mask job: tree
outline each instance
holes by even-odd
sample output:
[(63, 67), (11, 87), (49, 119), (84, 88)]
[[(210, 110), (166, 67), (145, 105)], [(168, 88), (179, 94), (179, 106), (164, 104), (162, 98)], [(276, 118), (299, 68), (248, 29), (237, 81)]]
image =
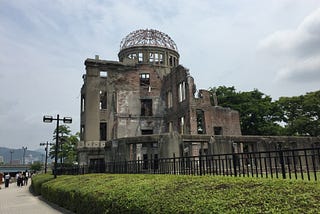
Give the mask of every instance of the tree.
[(38, 161), (34, 162), (30, 167), (30, 170), (35, 171), (40, 171), (42, 168), (42, 163)]
[(290, 97), (280, 97), (276, 104), (280, 107), (283, 114), (281, 118), (285, 125), (285, 134), (290, 135), (316, 136), (320, 136), (320, 123), (319, 119), (320, 111), (320, 90), (315, 92), (310, 92), (305, 95)]
[[(59, 136), (58, 143), (59, 141), (58, 155), (58, 159), (60, 159), (60, 163), (68, 164), (72, 164), (77, 159), (76, 154), (76, 146), (79, 140), (79, 132), (74, 135), (72, 135), (69, 126), (65, 125), (60, 125), (59, 128)], [(50, 157), (53, 158), (55, 157), (55, 145), (53, 145), (50, 150)], [(53, 137), (54, 143), (56, 140), (56, 132), (57, 130), (55, 128)]]
[(257, 89), (247, 92), (236, 92), (234, 87), (219, 86), (221, 87), (209, 89), (213, 98), (214, 94), (217, 96), (219, 105), (225, 107), (229, 107), (232, 109), (239, 111), (240, 117), (240, 121), (242, 134), (247, 135), (279, 135), (283, 133), (283, 128), (277, 123), (281, 114), (279, 107), (273, 102), (271, 97), (264, 94)]
[(242, 134), (247, 135), (282, 135), (313, 136), (320, 136), (320, 123), (319, 119), (320, 111), (320, 91), (311, 92), (304, 95), (289, 97), (281, 97), (276, 101), (272, 101), (271, 97), (264, 94), (257, 89), (247, 92), (237, 92), (234, 87), (219, 86), (221, 87), (210, 89), (212, 96), (217, 96), (220, 106), (227, 107), (239, 111)]

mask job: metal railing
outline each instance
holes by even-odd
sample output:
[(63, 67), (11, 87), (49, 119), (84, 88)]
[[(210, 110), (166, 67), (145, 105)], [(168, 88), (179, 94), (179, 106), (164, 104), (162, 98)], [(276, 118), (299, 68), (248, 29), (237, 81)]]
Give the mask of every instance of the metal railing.
[(297, 179), (318, 180), (320, 173), (320, 148), (309, 148), (307, 149), (298, 149), (273, 151), (255, 152), (224, 154), (181, 157), (165, 158), (159, 159), (151, 159), (132, 161), (110, 162), (106, 164), (106, 173), (130, 173), (175, 174), (200, 175), (220, 175), (227, 176), (250, 177), (281, 178)]
[(94, 166), (89, 167), (81, 166), (69, 168), (58, 169), (58, 174), (82, 174), (96, 172), (116, 173), (137, 174), (166, 174), (189, 175), (217, 175), (243, 177), (253, 177), (274, 178), (293, 179), (312, 180), (317, 181), (320, 174), (320, 148), (308, 148), (306, 149), (286, 149), (274, 151), (252, 152), (224, 154), (208, 155), (181, 157), (175, 157), (174, 153), (172, 158), (163, 158), (159, 159), (155, 158), (142, 160), (126, 161), (117, 161), (105, 163), (105, 171), (101, 169), (99, 165), (96, 170)]

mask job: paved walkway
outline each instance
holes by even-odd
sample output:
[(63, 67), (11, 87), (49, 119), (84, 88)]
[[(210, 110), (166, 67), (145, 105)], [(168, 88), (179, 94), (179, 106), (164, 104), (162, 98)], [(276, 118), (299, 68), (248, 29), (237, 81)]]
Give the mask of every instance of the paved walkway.
[(0, 213), (3, 214), (51, 214), (66, 213), (70, 214), (71, 212), (65, 210), (53, 204), (43, 201), (40, 196), (35, 196), (29, 192), (29, 188), (31, 181), (29, 178), (28, 186), (17, 187), (16, 183), (9, 184), (9, 188), (5, 188), (3, 183), (1, 186), (0, 193)]

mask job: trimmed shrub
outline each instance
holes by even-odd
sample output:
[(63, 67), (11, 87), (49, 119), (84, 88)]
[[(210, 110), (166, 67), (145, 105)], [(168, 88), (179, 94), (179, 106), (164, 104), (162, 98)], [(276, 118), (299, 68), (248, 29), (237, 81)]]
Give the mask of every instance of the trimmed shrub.
[(58, 178), (43, 183), (41, 191), (42, 195), (48, 200), (76, 213), (194, 213), (302, 213), (306, 211), (310, 213), (317, 213), (320, 208), (318, 201), (320, 196), (320, 183), (313, 182), (259, 178), (244, 178), (209, 176), (164, 175), (132, 175), (88, 174), (87, 175), (71, 176), (58, 176)]
[(31, 188), (32, 192), (36, 195), (41, 195), (41, 188), (42, 184), (51, 180), (54, 179), (52, 175), (48, 174), (36, 174), (38, 175), (34, 175), (31, 180)]

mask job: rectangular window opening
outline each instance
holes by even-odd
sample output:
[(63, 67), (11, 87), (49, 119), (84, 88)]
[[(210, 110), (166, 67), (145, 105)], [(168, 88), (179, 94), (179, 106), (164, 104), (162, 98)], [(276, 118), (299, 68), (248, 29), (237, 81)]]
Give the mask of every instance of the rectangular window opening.
[(184, 134), (184, 133), (185, 129), (184, 131), (185, 127), (185, 122), (184, 117), (181, 117), (179, 120), (179, 122), (180, 134)]
[(107, 109), (107, 92), (104, 92), (100, 91), (100, 110), (104, 110)]
[(103, 78), (107, 77), (107, 73), (108, 75), (107, 71), (100, 71), (100, 77), (105, 77)]
[(140, 76), (140, 86), (149, 86), (150, 84), (150, 74), (148, 73), (141, 73)]
[(156, 53), (154, 55), (154, 60), (157, 65), (159, 62), (159, 55), (160, 54)]
[(197, 133), (200, 134), (204, 134), (206, 133), (205, 128), (205, 120), (204, 111), (199, 109), (196, 110), (197, 124)]
[(83, 95), (81, 95), (81, 112), (84, 112), (85, 110), (85, 96)]
[(222, 127), (214, 127), (214, 135), (222, 135)]
[(80, 140), (84, 140), (85, 129), (85, 125), (81, 125), (80, 134)]
[(137, 59), (137, 54), (135, 53), (131, 53), (133, 54), (129, 54), (128, 57), (128, 58), (133, 59)]
[(153, 133), (153, 129), (142, 129), (141, 131), (141, 135), (152, 135)]
[(173, 123), (171, 120), (168, 124), (168, 132), (172, 132), (173, 130)]
[(159, 58), (160, 64), (164, 64), (163, 58), (163, 54), (159, 54)]
[(152, 99), (142, 99), (141, 102), (141, 116), (152, 116)]
[(186, 98), (186, 84), (185, 82), (181, 82), (178, 86), (178, 94), (179, 102), (181, 102), (185, 100)]
[(100, 140), (102, 141), (106, 141), (107, 139), (107, 123), (105, 122), (101, 122), (100, 125)]
[(138, 61), (139, 63), (143, 62), (143, 53), (138, 53)]
[(149, 53), (149, 62), (154, 62), (154, 54), (153, 53)]
[(167, 96), (167, 106), (168, 108), (172, 108), (173, 106), (173, 101), (172, 92), (170, 91), (168, 91)]

